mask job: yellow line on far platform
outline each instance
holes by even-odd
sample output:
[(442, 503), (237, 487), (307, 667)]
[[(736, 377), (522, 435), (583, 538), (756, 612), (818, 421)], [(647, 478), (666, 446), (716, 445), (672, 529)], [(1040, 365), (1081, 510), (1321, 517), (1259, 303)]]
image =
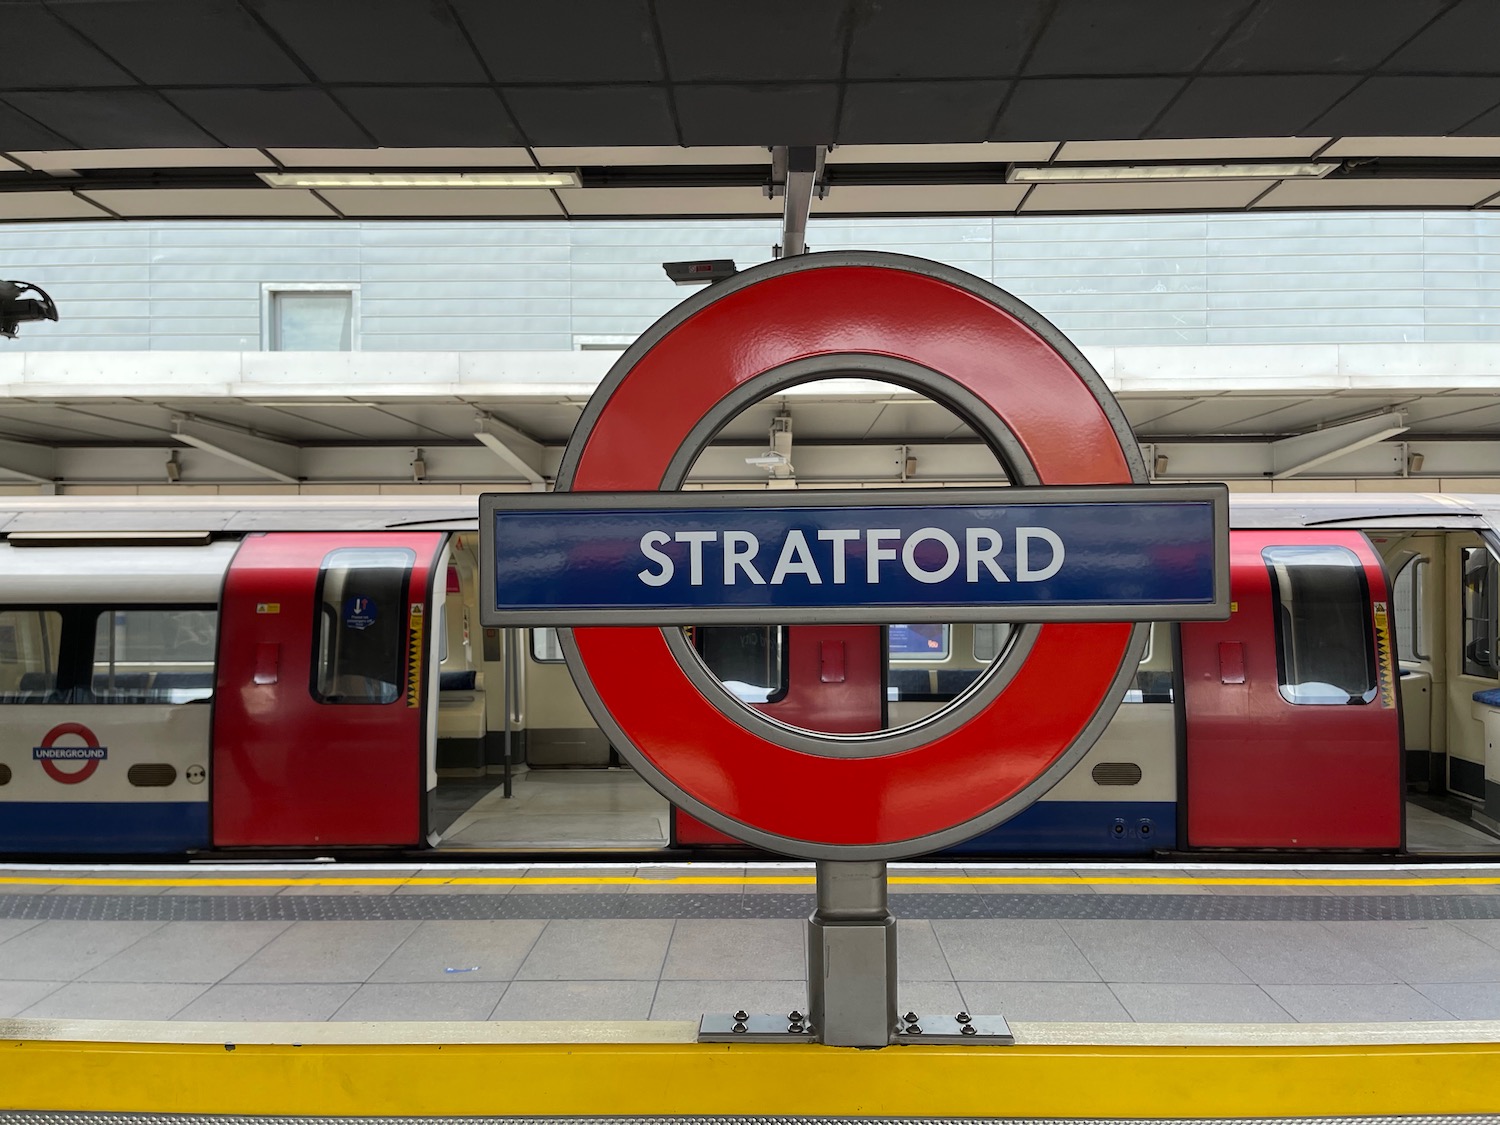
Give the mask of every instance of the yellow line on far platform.
[[(635, 876), (558, 875), (352, 876), (217, 877), (167, 876), (41, 876), (0, 874), (0, 885), (236, 888), (241, 887), (535, 887), (568, 886), (573, 887), (814, 886), (814, 876), (806, 874), (760, 876), (716, 875)], [(1067, 886), (1384, 887), (1500, 886), (1500, 870), (1495, 875), (1414, 877), (1333, 877), (1089, 875), (891, 875), (888, 882), (894, 886)]]

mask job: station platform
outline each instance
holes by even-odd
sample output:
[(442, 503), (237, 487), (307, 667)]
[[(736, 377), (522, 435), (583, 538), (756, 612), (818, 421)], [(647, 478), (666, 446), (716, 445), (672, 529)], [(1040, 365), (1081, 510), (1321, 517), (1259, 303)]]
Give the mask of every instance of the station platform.
[(917, 1045), (866, 1052), (807, 1044), (695, 1044), (701, 1013), (805, 1008), (803, 921), (814, 907), (811, 864), (592, 866), (264, 864), (104, 867), (13, 865), (0, 869), (0, 1075), (8, 1123), (159, 1114), (307, 1116), (678, 1116), (1122, 1118), (1500, 1113), (1500, 865), (1112, 866), (892, 864), (890, 906), (899, 919), (899, 1006), (920, 1014), (1003, 1014), (1017, 1037), (1015, 1047)]
[[(316, 864), (0, 869), (0, 1017), (246, 1021), (692, 1020), (704, 1011), (785, 1010), (805, 1005), (803, 922), (814, 906), (811, 864), (546, 866), (460, 865), (392, 867)], [(1348, 865), (1290, 868), (924, 864), (889, 868), (903, 1011), (992, 1011), (1021, 1022), (1264, 1023), (1500, 1019), (1500, 865)]]

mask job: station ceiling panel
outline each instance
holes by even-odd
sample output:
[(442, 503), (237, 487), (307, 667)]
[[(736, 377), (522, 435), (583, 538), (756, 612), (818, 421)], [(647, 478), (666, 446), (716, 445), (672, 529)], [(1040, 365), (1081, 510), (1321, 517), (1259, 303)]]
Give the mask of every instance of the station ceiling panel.
[[(770, 150), (779, 146), (832, 147), (818, 182), (818, 215), (1395, 207), (1480, 207), (1500, 197), (1499, 8), (1488, 0), (889, 0), (786, 0), (709, 4), (693, 0), (574, 0), (562, 5), (490, 0), (6, 0), (0, 59), (0, 220), (337, 216), (517, 218), (755, 216), (779, 209)], [(573, 171), (577, 187), (415, 191), (270, 186), (265, 170), (498, 169)], [(1174, 163), (1203, 166), (1272, 161), (1318, 162), (1322, 168), (1158, 173), (1174, 182), (1144, 189), (1128, 169)], [(1126, 191), (1015, 180), (1017, 166), (1124, 179)], [(313, 192), (315, 203), (286, 201), (294, 191)]]

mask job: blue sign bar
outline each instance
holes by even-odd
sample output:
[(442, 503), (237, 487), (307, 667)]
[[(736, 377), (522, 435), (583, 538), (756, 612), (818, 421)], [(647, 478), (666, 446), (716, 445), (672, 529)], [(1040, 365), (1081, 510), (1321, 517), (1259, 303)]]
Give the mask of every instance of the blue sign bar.
[(1227, 491), (1221, 486), (1120, 486), (1089, 489), (934, 490), (921, 492), (787, 493), (768, 505), (766, 493), (491, 494), (484, 497), (485, 585), (494, 598), (481, 618), (488, 625), (684, 624), (825, 621), (906, 622), (976, 620), (1134, 620), (1216, 618), (1227, 614)]

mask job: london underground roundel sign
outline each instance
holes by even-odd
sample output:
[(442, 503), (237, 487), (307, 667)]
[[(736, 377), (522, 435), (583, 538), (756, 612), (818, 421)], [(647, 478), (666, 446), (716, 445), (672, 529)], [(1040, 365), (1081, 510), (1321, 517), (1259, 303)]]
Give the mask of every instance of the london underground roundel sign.
[[(791, 258), (749, 269), (684, 301), (643, 335), (602, 381), (571, 437), (553, 494), (490, 494), (483, 501), (485, 625), (556, 625), (575, 680), (596, 721), (641, 774), (679, 807), (732, 836), (806, 858), (880, 860), (928, 852), (980, 833), (1029, 806), (1083, 756), (1105, 726), (1137, 669), (1150, 620), (1224, 617), (1227, 611), (1227, 496), (1222, 486), (1148, 486), (1138, 448), (1117, 403), (1078, 351), (1036, 312), (990, 284), (935, 262), (877, 253), (829, 253)], [(822, 734), (779, 724), (734, 700), (697, 660), (680, 626), (721, 622), (792, 624), (1008, 621), (1020, 623), (1008, 653), (966, 698), (923, 724), (859, 736)], [(874, 378), (919, 391), (963, 417), (1005, 463), (1017, 487), (982, 490), (710, 493), (677, 491), (701, 450), (744, 407), (796, 384), (840, 376)]]

